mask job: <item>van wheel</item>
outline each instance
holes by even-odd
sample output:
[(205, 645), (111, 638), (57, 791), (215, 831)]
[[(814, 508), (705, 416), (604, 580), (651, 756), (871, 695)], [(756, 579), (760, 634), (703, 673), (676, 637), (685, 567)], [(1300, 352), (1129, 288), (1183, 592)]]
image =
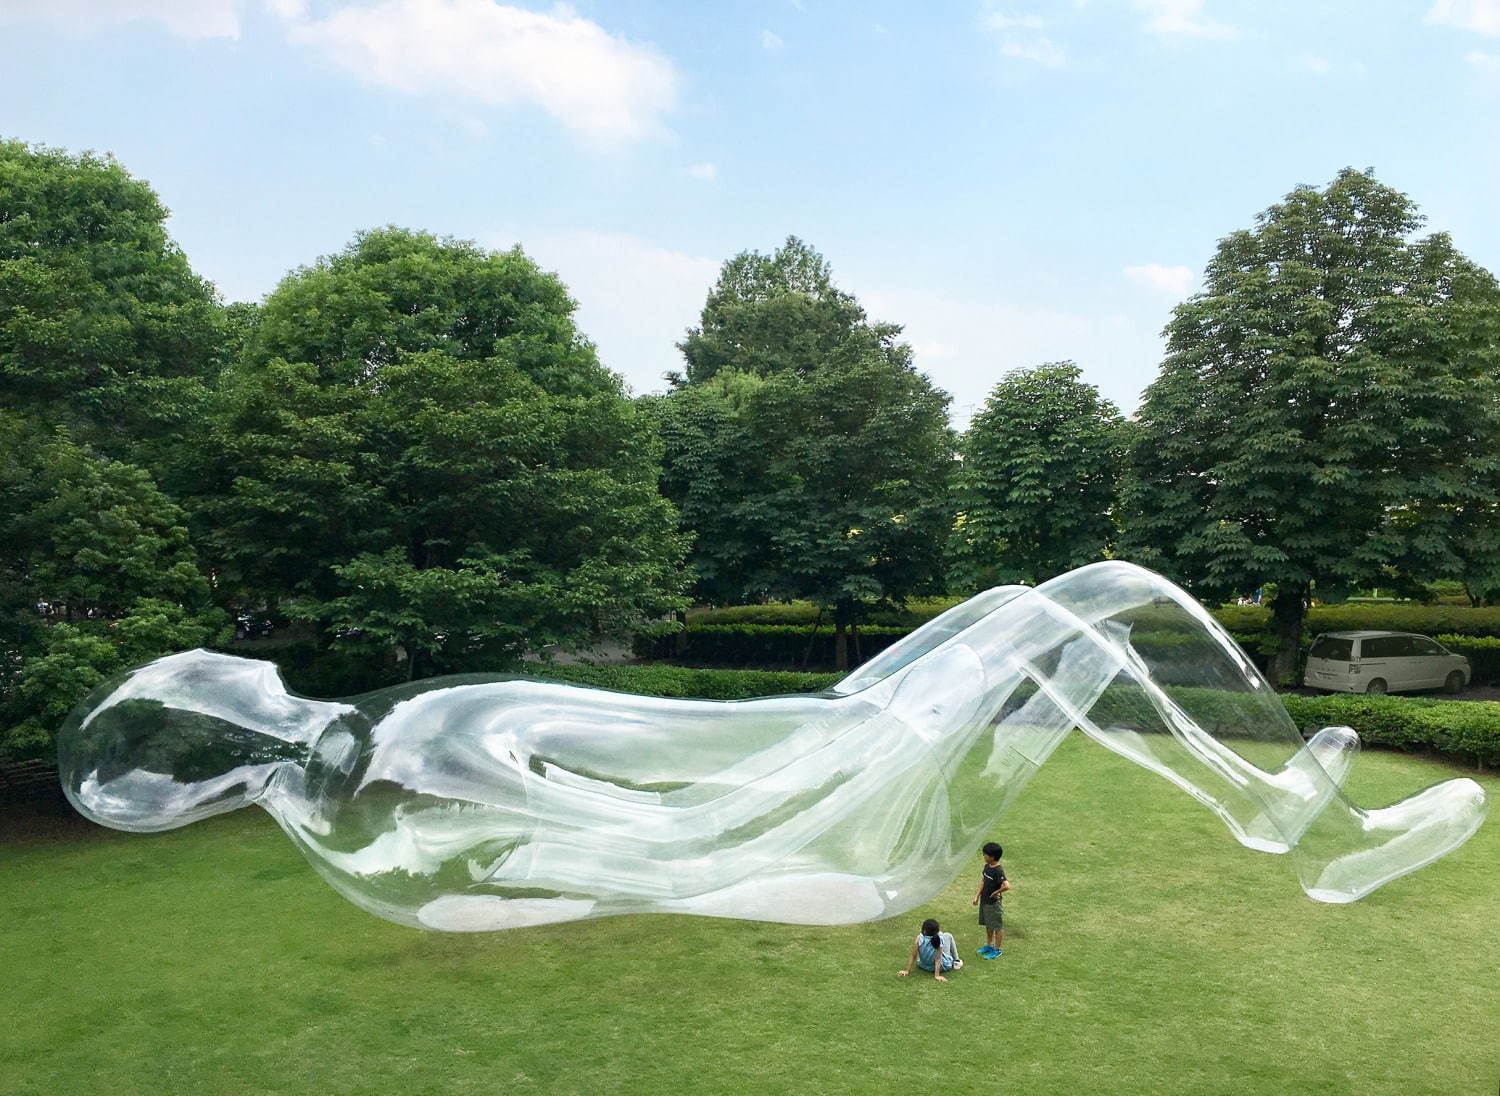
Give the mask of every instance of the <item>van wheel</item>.
[(1461, 671), (1455, 670), (1448, 675), (1445, 681), (1444, 688), (1446, 692), (1452, 694), (1457, 693), (1464, 687), (1464, 677)]
[(1386, 695), (1387, 691), (1387, 685), (1384, 679), (1376, 678), (1369, 681), (1365, 690), (1365, 694), (1375, 696)]

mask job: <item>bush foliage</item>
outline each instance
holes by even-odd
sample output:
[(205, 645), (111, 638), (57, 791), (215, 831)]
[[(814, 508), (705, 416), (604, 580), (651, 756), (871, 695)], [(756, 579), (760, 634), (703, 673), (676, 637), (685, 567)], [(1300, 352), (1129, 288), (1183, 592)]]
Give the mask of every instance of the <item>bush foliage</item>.
[[(1293, 723), (1306, 734), (1326, 726), (1351, 726), (1365, 745), (1411, 751), (1433, 750), (1487, 767), (1500, 766), (1500, 703), (1444, 701), (1412, 697), (1374, 697), (1335, 695), (1310, 697), (1289, 695), (1280, 697)], [(690, 668), (664, 665), (611, 666), (529, 664), (525, 671), (533, 676), (646, 695), (731, 700), (759, 696), (822, 691), (838, 681), (840, 674)]]

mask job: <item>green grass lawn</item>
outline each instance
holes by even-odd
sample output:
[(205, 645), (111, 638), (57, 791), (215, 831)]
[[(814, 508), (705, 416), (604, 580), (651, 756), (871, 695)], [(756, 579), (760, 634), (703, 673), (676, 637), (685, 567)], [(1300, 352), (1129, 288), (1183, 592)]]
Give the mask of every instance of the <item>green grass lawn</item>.
[[(1210, 814), (1167, 783), (1074, 735), (1018, 800), (998, 833), (1016, 888), (1007, 899), (1007, 955), (990, 963), (971, 958), (982, 937), (970, 906), (980, 859), (926, 909), (886, 922), (828, 929), (666, 916), (639, 916), (483, 935), (433, 935), (385, 923), (359, 911), (324, 886), (265, 814), (252, 809), (153, 837), (112, 833), (78, 820), (5, 819), (0, 915), (6, 1021), (0, 1029), (0, 1092), (29, 1094), (130, 1093), (888, 1092), (1495, 1093), (1500, 1080), (1500, 820), (1493, 820), (1460, 852), (1349, 907), (1322, 906), (1305, 899), (1284, 859), (1242, 850)], [(1462, 770), (1421, 759), (1371, 752), (1360, 759), (1349, 788), (1357, 801), (1379, 805)], [(927, 977), (896, 978), (921, 918), (932, 914), (955, 932), (971, 963), (944, 986)]]

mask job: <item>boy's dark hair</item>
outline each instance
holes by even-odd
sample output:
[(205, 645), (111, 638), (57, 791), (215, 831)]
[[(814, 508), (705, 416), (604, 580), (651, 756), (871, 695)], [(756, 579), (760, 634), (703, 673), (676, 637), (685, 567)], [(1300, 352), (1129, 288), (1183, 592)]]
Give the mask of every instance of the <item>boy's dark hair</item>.
[(982, 846), (981, 852), (986, 855), (996, 860), (1001, 859), (1003, 850), (1001, 845), (995, 842), (989, 842)]
[(936, 919), (928, 918), (922, 923), (921, 930), (922, 935), (931, 939), (935, 947), (941, 952), (940, 927), (939, 923)]

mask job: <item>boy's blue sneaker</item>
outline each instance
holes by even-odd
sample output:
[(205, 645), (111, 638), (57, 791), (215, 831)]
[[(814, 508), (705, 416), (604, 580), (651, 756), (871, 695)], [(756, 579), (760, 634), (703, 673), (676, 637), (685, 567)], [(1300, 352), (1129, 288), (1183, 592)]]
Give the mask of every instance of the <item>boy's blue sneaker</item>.
[(986, 945), (976, 950), (976, 954), (981, 957), (986, 959), (991, 958), (998, 953), (994, 946)]
[(987, 959), (996, 959), (1004, 954), (1002, 949), (991, 947), (986, 948), (987, 953), (983, 957)]

